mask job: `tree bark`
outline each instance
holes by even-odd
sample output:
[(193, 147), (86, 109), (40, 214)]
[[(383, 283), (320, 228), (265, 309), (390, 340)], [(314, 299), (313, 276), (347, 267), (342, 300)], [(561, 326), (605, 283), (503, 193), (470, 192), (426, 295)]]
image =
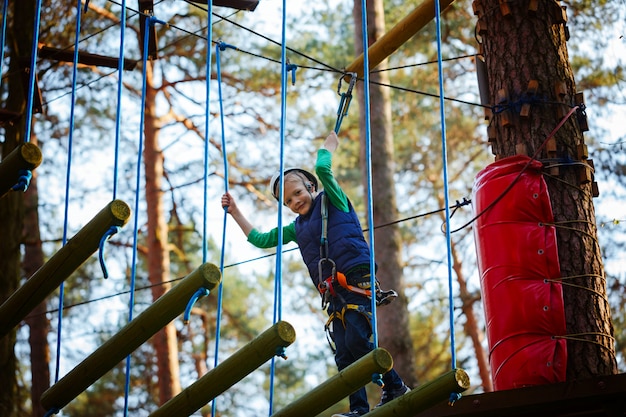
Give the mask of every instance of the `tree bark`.
[[(21, 258), (20, 247), (22, 239), (24, 212), (24, 197), (22, 192), (10, 192), (0, 199), (0, 303), (4, 302), (19, 286), (21, 277)], [(9, 87), (5, 110), (21, 115), (25, 115), (26, 100), (22, 85), (21, 75), (23, 71), (19, 60), (29, 56), (33, 38), (34, 5), (32, 1), (18, 3), (13, 1), (13, 16), (12, 23), (7, 32), (7, 44), (11, 44), (8, 77), (2, 81)], [(17, 363), (14, 351), (16, 340), (16, 329), (0, 339), (0, 408), (0, 415), (7, 417), (17, 416), (20, 407), (17, 380)], [(24, 130), (25, 116), (4, 124), (5, 136), (2, 145), (2, 156), (5, 157), (24, 140)]]
[[(157, 92), (153, 84), (153, 66), (152, 61), (148, 61), (147, 73), (144, 124), (144, 164), (146, 179), (146, 194), (148, 225), (147, 229), (147, 259), (149, 278), (152, 288), (153, 300), (156, 300), (171, 288), (169, 281), (170, 262), (168, 240), (168, 228), (163, 207), (163, 193), (162, 189), (163, 171), (163, 155), (158, 142), (158, 121), (156, 113), (156, 96)], [(170, 323), (153, 337), (153, 342), (156, 353), (158, 372), (159, 401), (162, 405), (181, 391), (179, 376), (178, 349), (175, 325)]]
[[(486, 64), (490, 99), (495, 111), (490, 116), (490, 139), (496, 159), (522, 153), (533, 156), (547, 164), (560, 165), (547, 169), (545, 174), (557, 231), (557, 240), (561, 277), (549, 277), (562, 280), (564, 296), (568, 351), (567, 380), (597, 376), (617, 373), (611, 317), (607, 300), (605, 276), (597, 236), (594, 208), (592, 200), (594, 184), (585, 149), (579, 114), (567, 115), (576, 103), (576, 88), (567, 53), (565, 11), (557, 0), (533, 2), (501, 2), (497, 0), (481, 0), (475, 9), (478, 19), (477, 32)], [(563, 119), (565, 123), (554, 133), (552, 141), (549, 136)], [(536, 92), (531, 87), (531, 79), (537, 82)]]
[[(400, 296), (390, 305), (380, 308), (377, 315), (377, 328), (380, 345), (390, 352), (394, 360), (394, 367), (407, 384), (414, 387), (418, 384), (415, 371), (414, 353), (409, 330), (409, 317), (402, 275), (402, 266), (400, 253), (401, 245), (400, 233), (395, 225), (376, 229), (374, 236), (375, 257), (379, 268), (376, 275), (383, 289), (395, 289)], [(372, 178), (373, 214), (374, 225), (387, 224), (397, 219), (397, 208), (394, 181), (394, 162), (393, 135), (391, 127), (391, 109), (389, 88), (370, 83), (370, 113)], [(368, 41), (370, 45), (383, 35), (385, 30), (383, 4), (381, 0), (367, 2), (367, 15)], [(360, 113), (361, 141), (361, 160), (365, 193), (367, 196), (368, 188), (366, 172), (365, 137), (365, 104), (363, 83), (357, 82), (357, 89)], [(355, 0), (353, 14), (355, 25), (355, 56), (360, 55), (363, 51), (363, 42), (361, 16), (361, 1)], [(389, 80), (386, 72), (377, 72), (370, 75), (370, 81), (377, 83), (388, 84)], [(387, 65), (385, 60), (379, 67)]]

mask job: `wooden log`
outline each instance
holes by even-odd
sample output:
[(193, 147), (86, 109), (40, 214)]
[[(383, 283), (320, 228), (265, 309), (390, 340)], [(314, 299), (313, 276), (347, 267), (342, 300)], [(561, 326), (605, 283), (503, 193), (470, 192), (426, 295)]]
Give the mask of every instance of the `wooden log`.
[(380, 374), (385, 373), (393, 368), (393, 361), (389, 352), (382, 348), (378, 348), (373, 350), (366, 355), (320, 385), (307, 394), (271, 416), (273, 417), (292, 417), (313, 416), (318, 414), (364, 386), (368, 383), (372, 381), (372, 375), (378, 373)]
[(33, 170), (41, 164), (42, 160), (42, 154), (39, 148), (34, 144), (30, 142), (26, 142), (17, 147), (0, 162), (0, 197), (5, 195), (18, 182), (20, 175), (20, 170)]
[(222, 278), (218, 267), (209, 263), (205, 263), (195, 270), (169, 291), (163, 295), (133, 320), (124, 327), (56, 383), (42, 394), (40, 404), (47, 410), (60, 410), (73, 399), (95, 382), (176, 317), (184, 311), (189, 300), (199, 288), (203, 287), (210, 291), (217, 287)]
[[(231, 8), (237, 10), (254, 11), (258, 5), (259, 0), (213, 0), (212, 3), (213, 6), (218, 6)], [(193, 3), (202, 4), (208, 5), (208, 0), (189, 0)]]
[(123, 226), (127, 221), (130, 215), (130, 208), (126, 203), (120, 200), (114, 200), (104, 208), (38, 270), (16, 291), (0, 306), (0, 338), (6, 334), (20, 323), (37, 305), (43, 301), (91, 255), (99, 248), (101, 237), (113, 226)]
[[(407, 16), (399, 22), (390, 30), (368, 48), (369, 66), (370, 71), (378, 65), (394, 52), (420, 30), (435, 17), (435, 0), (426, 0), (419, 5)], [(346, 73), (356, 73), (358, 78), (364, 76), (364, 54), (360, 54), (345, 70)], [(451, 4), (454, 0), (440, 0), (440, 10), (443, 10)]]
[[(78, 63), (87, 66), (97, 66), (115, 69), (119, 68), (119, 58), (115, 57), (111, 57), (103, 55), (85, 52), (78, 50)], [(75, 53), (74, 49), (60, 49), (45, 45), (40, 45), (38, 57), (44, 59), (55, 60), (65, 62), (73, 62)], [(138, 61), (125, 58), (123, 62), (123, 69), (127, 71), (134, 70)]]
[(412, 417), (425, 410), (449, 399), (451, 393), (461, 393), (469, 388), (470, 384), (469, 377), (465, 371), (461, 369), (454, 369), (432, 381), (422, 385), (382, 406), (377, 408), (367, 413), (367, 417), (376, 417), (401, 416)]
[(235, 384), (274, 356), (280, 349), (288, 346), (295, 341), (295, 330), (288, 322), (280, 321), (261, 334), (221, 363), (151, 414), (150, 417), (189, 416)]

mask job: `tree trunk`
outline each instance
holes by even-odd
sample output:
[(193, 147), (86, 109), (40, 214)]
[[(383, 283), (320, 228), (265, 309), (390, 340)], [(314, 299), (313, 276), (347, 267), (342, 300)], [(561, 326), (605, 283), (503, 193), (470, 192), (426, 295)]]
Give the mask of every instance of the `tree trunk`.
[[(0, 199), (0, 303), (4, 302), (19, 286), (21, 277), (20, 263), (21, 259), (20, 246), (22, 239), (24, 211), (24, 197), (22, 192), (10, 192)], [(12, 45), (8, 75), (3, 81), (9, 87), (5, 110), (21, 115), (25, 115), (26, 100), (22, 85), (21, 75), (23, 71), (20, 64), (20, 59), (29, 56), (33, 38), (34, 6), (32, 1), (13, 3), (13, 15), (12, 24), (7, 33), (8, 44)], [(19, 399), (17, 380), (17, 363), (14, 351), (16, 340), (16, 329), (0, 339), (0, 406), (0, 415), (7, 417), (16, 416), (21, 406)], [(3, 158), (13, 151), (24, 139), (24, 130), (25, 117), (4, 124), (5, 134), (2, 150)]]
[[(157, 299), (170, 289), (169, 278), (170, 265), (168, 239), (168, 228), (163, 209), (163, 193), (162, 189), (163, 171), (163, 155), (158, 142), (158, 121), (156, 115), (156, 90), (153, 85), (153, 66), (152, 61), (148, 61), (147, 73), (144, 126), (145, 143), (144, 150), (144, 164), (146, 179), (146, 194), (148, 225), (147, 238), (147, 261), (150, 281), (152, 288), (153, 301)], [(158, 372), (159, 402), (163, 404), (181, 391), (179, 376), (178, 352), (175, 326), (171, 322), (153, 337), (153, 342), (156, 353)]]
[[(400, 296), (392, 304), (377, 310), (379, 344), (390, 352), (394, 360), (394, 367), (407, 384), (414, 387), (418, 384), (415, 372), (414, 352), (409, 331), (409, 317), (402, 276), (402, 267), (400, 255), (401, 243), (400, 235), (396, 226), (389, 226), (375, 230), (375, 256), (379, 268), (376, 275), (384, 289), (395, 289)], [(373, 217), (374, 225), (387, 224), (397, 219), (397, 208), (394, 184), (394, 161), (393, 138), (391, 126), (391, 109), (389, 89), (373, 83), (389, 84), (387, 72), (377, 72), (370, 76), (371, 153), (374, 210)], [(367, 2), (367, 11), (368, 41), (370, 45), (383, 35), (385, 30), (383, 6), (382, 0)], [(360, 117), (362, 154), (361, 161), (364, 174), (367, 161), (365, 157), (365, 114), (364, 89), (362, 83), (357, 83)], [(353, 14), (355, 25), (355, 56), (363, 52), (363, 42), (361, 18), (361, 1), (355, 0)], [(363, 175), (364, 186), (367, 194), (367, 176)], [(379, 67), (386, 65), (385, 61)]]
[[(545, 175), (557, 230), (558, 252), (564, 296), (568, 351), (567, 380), (617, 373), (613, 340), (613, 330), (606, 292), (606, 284), (600, 250), (597, 240), (595, 214), (592, 200), (594, 183), (585, 150), (581, 126), (576, 113), (569, 117), (550, 140), (550, 134), (576, 104), (574, 78), (568, 61), (565, 14), (558, 1), (518, 2), (503, 2), (496, 0), (480, 0), (475, 8), (478, 19), (477, 32), (486, 64), (490, 99), (496, 110), (490, 117), (490, 139), (496, 159), (523, 153), (548, 163), (559, 163), (559, 167), (548, 168)], [(531, 88), (533, 79), (537, 82), (536, 92)]]
[[(26, 319), (30, 331), (29, 336), (31, 367), (31, 391), (32, 417), (43, 417), (46, 412), (39, 402), (42, 393), (50, 387), (50, 351), (47, 338), (50, 327), (46, 313), (47, 307), (45, 302), (41, 302)], [(35, 171), (25, 197), (24, 242), (24, 254), (23, 267), (25, 276), (29, 277), (44, 264), (44, 257), (40, 235), (39, 225), (37, 175)], [(36, 138), (32, 137), (31, 142), (36, 144)]]

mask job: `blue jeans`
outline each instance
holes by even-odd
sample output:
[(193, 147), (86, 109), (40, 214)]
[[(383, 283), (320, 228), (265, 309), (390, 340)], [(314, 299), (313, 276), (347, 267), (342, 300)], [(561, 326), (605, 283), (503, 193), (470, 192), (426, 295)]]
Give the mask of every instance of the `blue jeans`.
[[(371, 340), (372, 333), (370, 320), (366, 315), (356, 310), (351, 309), (347, 309), (344, 315), (344, 324), (338, 319), (333, 320), (333, 327), (332, 336), (336, 346), (335, 361), (339, 372), (374, 349), (374, 345)], [(369, 406), (365, 386), (349, 396), (350, 411), (357, 411), (363, 414), (369, 411)], [(384, 374), (382, 378), (386, 388), (393, 389), (401, 387), (403, 382), (395, 370), (393, 369)], [(360, 306), (366, 311), (370, 311), (370, 307)]]

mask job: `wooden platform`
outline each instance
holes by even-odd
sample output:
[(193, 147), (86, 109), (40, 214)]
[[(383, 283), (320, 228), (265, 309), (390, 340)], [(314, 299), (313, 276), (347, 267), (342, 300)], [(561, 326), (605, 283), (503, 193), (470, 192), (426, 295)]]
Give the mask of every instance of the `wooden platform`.
[(626, 416), (626, 373), (617, 375), (605, 376), (582, 381), (572, 381), (563, 383), (464, 396), (452, 406), (443, 403), (413, 417), (499, 417), (512, 416), (535, 417), (622, 417)]

